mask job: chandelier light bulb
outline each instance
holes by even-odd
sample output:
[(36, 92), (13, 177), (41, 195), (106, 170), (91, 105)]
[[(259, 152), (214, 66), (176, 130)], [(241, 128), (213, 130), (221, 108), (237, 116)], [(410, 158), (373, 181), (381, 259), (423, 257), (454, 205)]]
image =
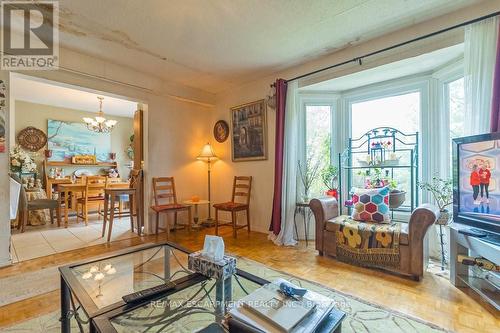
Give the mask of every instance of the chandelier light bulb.
[(106, 274), (111, 275), (115, 274), (116, 273), (116, 269), (113, 267), (110, 268), (110, 269), (106, 271)]
[(98, 133), (110, 133), (114, 128), (118, 121), (110, 119), (106, 119), (102, 110), (103, 97), (97, 97), (99, 101), (99, 110), (98, 114), (95, 118), (85, 117), (84, 116), (83, 120), (88, 130)]

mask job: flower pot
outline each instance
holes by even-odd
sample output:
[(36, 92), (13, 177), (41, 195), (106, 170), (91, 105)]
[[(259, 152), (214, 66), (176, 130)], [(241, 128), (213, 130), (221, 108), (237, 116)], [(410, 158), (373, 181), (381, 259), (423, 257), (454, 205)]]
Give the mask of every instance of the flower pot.
[(389, 208), (392, 209), (396, 209), (400, 207), (405, 201), (406, 192), (404, 191), (396, 190), (392, 190), (389, 194)]
[(452, 216), (448, 210), (446, 209), (444, 209), (440, 211), (440, 215), (438, 219), (436, 220), (435, 224), (440, 225), (446, 225), (449, 223)]
[(327, 191), (324, 193), (328, 196), (334, 197), (334, 198), (338, 199), (338, 190), (336, 189), (331, 189)]

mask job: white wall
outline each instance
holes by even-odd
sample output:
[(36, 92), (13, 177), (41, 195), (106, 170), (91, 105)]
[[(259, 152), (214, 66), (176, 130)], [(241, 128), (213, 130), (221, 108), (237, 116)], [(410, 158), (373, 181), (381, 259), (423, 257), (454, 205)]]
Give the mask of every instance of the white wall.
[[(215, 150), (222, 159), (215, 163), (213, 169), (213, 201), (226, 201), (230, 199), (233, 175), (253, 175), (254, 179), (251, 207), (253, 230), (267, 232), (269, 226), (273, 193), (274, 163), (275, 113), (268, 109), (268, 160), (251, 162), (232, 163), (230, 153), (230, 139), (221, 145), (214, 142), (211, 132), (214, 122), (219, 119), (229, 120), (229, 107), (264, 98), (269, 89), (269, 84), (279, 77), (287, 79), (307, 72), (352, 59), (361, 55), (500, 10), (500, 1), (491, 0), (372, 40), (361, 44), (348, 47), (333, 54), (247, 84), (214, 96), (196, 89), (169, 83), (131, 69), (61, 48), (60, 56), (62, 70), (50, 71), (27, 72), (27, 74), (114, 94), (147, 104), (147, 141), (149, 152), (146, 161), (146, 181), (148, 186), (152, 175), (175, 175), (180, 198), (187, 198), (194, 194), (206, 197), (206, 166), (201, 162), (194, 161), (201, 147), (207, 141), (214, 143)], [(8, 217), (8, 184), (5, 177), (0, 177), (0, 265), (8, 261), (8, 252), (10, 233)], [(307, 84), (334, 77), (334, 72), (326, 72), (315, 78), (308, 78)], [(8, 169), (7, 154), (1, 154), (0, 161), (3, 171)], [(8, 78), (8, 73), (2, 71), (1, 78)], [(376, 60), (383, 64), (383, 59)], [(365, 69), (359, 65), (358, 70)]]
[[(16, 100), (13, 104), (11, 100), (11, 105), (15, 104), (15, 132), (17, 136), (19, 132), (29, 126), (33, 126), (41, 130), (47, 134), (48, 120), (57, 120), (73, 122), (82, 122), (83, 117), (95, 117), (95, 113), (72, 109), (34, 103)], [(133, 133), (133, 119), (128, 117), (107, 116), (118, 121), (114, 129), (110, 134), (111, 148), (111, 152), (116, 153), (116, 161), (118, 166), (118, 170), (122, 178), (127, 179), (129, 174), (129, 170), (127, 166), (131, 160), (125, 152), (130, 143), (130, 137)], [(42, 149), (33, 156), (38, 168), (38, 174), (42, 177), (43, 168), (42, 168), (45, 157)], [(78, 169), (82, 169), (82, 166), (65, 167), (65, 175), (69, 175)], [(98, 173), (102, 170), (98, 168), (89, 168), (93, 172)], [(12, 145), (16, 142), (11, 141)]]
[[(328, 56), (319, 59), (261, 79), (217, 95), (216, 110), (212, 123), (220, 119), (224, 119), (229, 122), (229, 112), (230, 107), (264, 98), (269, 90), (269, 85), (279, 78), (287, 79), (321, 68), (338, 63), (424, 35), (500, 10), (500, 1), (488, 1), (429, 21), (418, 24), (355, 46), (349, 47)], [(257, 231), (266, 232), (269, 228), (273, 197), (274, 167), (275, 119), (275, 111), (268, 109), (268, 139), (269, 159), (265, 161), (245, 162), (231, 162), (231, 145), (229, 140), (222, 144), (215, 143), (214, 147), (217, 153), (222, 157), (222, 161), (215, 163), (213, 173), (215, 178), (213, 191), (215, 201), (227, 201), (230, 196), (231, 183), (233, 175), (254, 175), (254, 186), (252, 190), (251, 211), (253, 229)], [(340, 71), (344, 74), (372, 67), (374, 63), (378, 65), (393, 61), (398, 58), (393, 54), (389, 57), (378, 57), (371, 63), (367, 60), (363, 66), (355, 65), (349, 66), (349, 71), (344, 68), (322, 73), (299, 82), (299, 86), (315, 83), (338, 76)], [(450, 42), (454, 37), (433, 39), (424, 44), (419, 43), (418, 48), (422, 48), (428, 52), (443, 46)], [(406, 55), (411, 54), (419, 54), (419, 50), (414, 50), (409, 53), (406, 48), (402, 54)]]
[[(210, 129), (210, 121), (212, 117), (214, 96), (192, 88), (171, 84), (122, 66), (118, 66), (102, 60), (79, 54), (69, 50), (61, 49), (60, 56), (62, 70), (52, 71), (23, 72), (23, 74), (31, 75), (95, 91), (110, 93), (126, 99), (147, 104), (145, 123), (145, 139), (149, 151), (145, 161), (146, 193), (150, 193), (149, 187), (152, 176), (175, 176), (179, 200), (189, 198), (194, 194), (206, 197), (206, 166), (195, 159), (203, 144), (209, 139)], [(8, 154), (0, 154), (0, 162), (2, 166), (2, 175), (0, 179), (0, 265), (9, 263), (10, 230), (8, 214), (8, 184), (6, 175), (8, 168)], [(8, 72), (2, 71), (2, 78), (8, 78)]]

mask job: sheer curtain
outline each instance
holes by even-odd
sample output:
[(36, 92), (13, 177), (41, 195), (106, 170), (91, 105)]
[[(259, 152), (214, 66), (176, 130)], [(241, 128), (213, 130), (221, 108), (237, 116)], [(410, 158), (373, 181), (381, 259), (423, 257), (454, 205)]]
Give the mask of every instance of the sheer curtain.
[(498, 17), (494, 17), (466, 26), (465, 31), (464, 70), (465, 88), (465, 124), (467, 124), (465, 130), (467, 135), (486, 133), (490, 131), (490, 123), (492, 92), (492, 85), (496, 54), (496, 47), (499, 21)]
[(282, 192), (281, 217), (281, 228), (280, 232), (274, 240), (275, 243), (279, 245), (293, 246), (297, 243), (294, 239), (294, 213), (296, 201), (297, 173), (299, 154), (299, 126), (300, 116), (299, 107), (297, 101), (298, 84), (296, 80), (288, 83), (285, 118), (284, 135), (283, 173), (282, 180)]

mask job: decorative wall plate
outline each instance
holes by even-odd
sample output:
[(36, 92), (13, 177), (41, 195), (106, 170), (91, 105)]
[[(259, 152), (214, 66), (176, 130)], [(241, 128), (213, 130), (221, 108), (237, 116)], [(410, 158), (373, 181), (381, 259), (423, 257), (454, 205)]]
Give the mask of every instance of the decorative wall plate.
[(17, 140), (20, 146), (30, 151), (35, 152), (40, 150), (46, 145), (47, 141), (47, 137), (45, 133), (41, 130), (37, 128), (29, 126), (20, 131), (17, 136)]
[(213, 133), (216, 140), (220, 143), (225, 142), (227, 139), (229, 135), (229, 126), (227, 122), (223, 120), (218, 120), (214, 126)]

